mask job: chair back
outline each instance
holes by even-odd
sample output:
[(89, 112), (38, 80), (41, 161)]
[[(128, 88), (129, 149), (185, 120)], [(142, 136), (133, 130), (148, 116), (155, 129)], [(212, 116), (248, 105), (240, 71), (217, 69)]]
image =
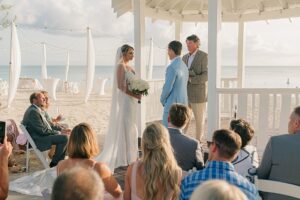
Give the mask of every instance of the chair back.
[(258, 190), (263, 192), (274, 193), (300, 199), (300, 186), (282, 182), (270, 180), (261, 179), (257, 179), (257, 177), (256, 176), (255, 184)]

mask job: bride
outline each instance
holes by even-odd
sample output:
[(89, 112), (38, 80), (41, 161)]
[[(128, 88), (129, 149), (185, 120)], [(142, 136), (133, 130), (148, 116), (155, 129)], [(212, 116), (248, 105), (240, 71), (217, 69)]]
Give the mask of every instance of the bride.
[(137, 160), (138, 154), (138, 134), (136, 124), (136, 116), (137, 102), (141, 99), (141, 95), (136, 95), (128, 90), (128, 81), (135, 75), (135, 71), (128, 63), (134, 58), (134, 48), (124, 43), (124, 45), (118, 49), (117, 53), (114, 73), (112, 101), (109, 124), (102, 153), (95, 160), (106, 163), (112, 171), (116, 168), (122, 166), (126, 166)]
[[(135, 95), (128, 90), (128, 80), (135, 76), (135, 72), (133, 68), (129, 66), (129, 62), (133, 59), (134, 49), (130, 46), (126, 44), (119, 48), (117, 52), (114, 76), (112, 100), (109, 124), (104, 145), (104, 148), (101, 154), (97, 156), (94, 160), (99, 162), (106, 163), (112, 172), (116, 168), (120, 166), (126, 166), (137, 160), (138, 150), (138, 136), (136, 124), (136, 117), (137, 101), (140, 100), (141, 96)], [(41, 196), (41, 192), (52, 188), (52, 185), (57, 175), (56, 167), (36, 172), (30, 175), (22, 177), (14, 181), (10, 182), (10, 191), (14, 191), (29, 195)]]

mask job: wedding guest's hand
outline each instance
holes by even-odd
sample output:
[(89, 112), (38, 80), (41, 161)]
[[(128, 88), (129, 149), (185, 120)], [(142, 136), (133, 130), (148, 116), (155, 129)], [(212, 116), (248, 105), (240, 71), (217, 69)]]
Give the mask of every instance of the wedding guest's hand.
[(56, 118), (55, 121), (58, 122), (62, 120), (63, 118), (63, 114), (59, 114)]
[(11, 155), (12, 151), (12, 147), (11, 143), (7, 141), (7, 137), (5, 135), (4, 142), (3, 144), (0, 144), (0, 158), (7, 158)]
[(71, 134), (71, 129), (63, 129), (61, 132), (62, 134), (69, 135)]

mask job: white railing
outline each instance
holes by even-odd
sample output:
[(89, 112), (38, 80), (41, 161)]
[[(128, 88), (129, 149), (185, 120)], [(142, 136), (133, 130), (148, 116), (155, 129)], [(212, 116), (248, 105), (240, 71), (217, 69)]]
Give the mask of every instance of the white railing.
[[(236, 115), (237, 118), (242, 118), (250, 122), (255, 127), (255, 135), (252, 142), (258, 149), (259, 154), (262, 155), (266, 144), (272, 135), (285, 134), (287, 133), (287, 129), (289, 116), (293, 108), (300, 104), (300, 89), (296, 88), (277, 88), (273, 89), (267, 88), (227, 88), (230, 87), (235, 87), (236, 81), (235, 78), (222, 79), (222, 88), (216, 89), (219, 96), (218, 102), (219, 107), (219, 111), (216, 115), (219, 122), (223, 122), (220, 127), (225, 128), (229, 128), (229, 121)], [(164, 81), (165, 80), (149, 80), (150, 88), (149, 94), (146, 98), (146, 122), (149, 122), (162, 119), (163, 108), (160, 102), (160, 97)]]
[[(221, 118), (228, 116), (232, 118), (235, 108), (237, 112), (236, 115), (237, 118), (242, 118), (250, 122), (254, 127), (256, 131), (253, 143), (257, 147), (260, 154), (261, 155), (270, 136), (287, 133), (287, 129), (289, 116), (293, 108), (300, 104), (300, 89), (296, 88), (295, 89), (285, 88), (272, 89), (266, 88), (219, 88), (217, 91), (219, 97), (218, 101), (220, 106), (221, 105), (223, 100), (227, 98), (229, 101), (227, 105), (228, 107), (219, 106), (219, 113), (217, 113), (217, 117), (221, 122)], [(228, 127), (228, 124), (224, 127)]]
[(147, 96), (144, 98), (146, 102), (146, 122), (156, 121), (157, 120), (161, 120), (162, 118), (163, 111), (163, 107), (160, 102), (160, 98), (162, 90), (163, 84), (164, 84), (164, 80), (158, 79), (156, 80), (148, 80), (150, 87), (148, 96)]

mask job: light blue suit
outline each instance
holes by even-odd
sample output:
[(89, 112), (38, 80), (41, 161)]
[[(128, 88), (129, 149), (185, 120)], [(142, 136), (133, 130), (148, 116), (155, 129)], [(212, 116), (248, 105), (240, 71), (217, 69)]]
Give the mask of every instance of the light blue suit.
[(187, 86), (189, 75), (188, 69), (186, 65), (179, 56), (175, 58), (174, 58), (170, 64), (167, 68), (165, 78), (165, 84), (164, 84), (161, 96), (160, 101), (164, 107), (163, 120), (163, 125), (168, 128), (168, 120), (169, 110), (172, 105), (172, 104), (177, 103), (188, 105), (187, 88)]

